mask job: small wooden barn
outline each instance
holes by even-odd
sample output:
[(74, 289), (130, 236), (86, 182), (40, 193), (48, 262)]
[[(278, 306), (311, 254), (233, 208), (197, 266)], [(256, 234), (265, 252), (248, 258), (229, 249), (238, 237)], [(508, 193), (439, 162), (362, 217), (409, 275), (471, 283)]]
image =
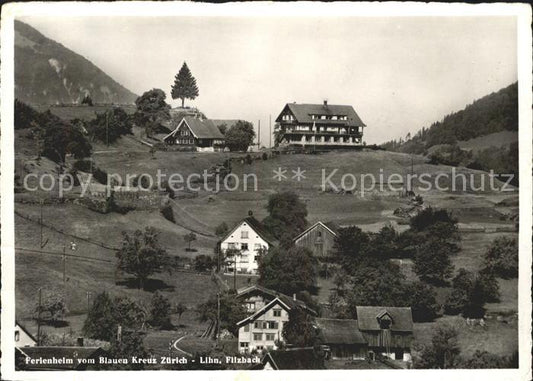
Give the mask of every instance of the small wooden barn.
[(357, 320), (349, 319), (338, 319), (316, 318), (315, 323), (319, 332), (319, 337), (321, 344), (326, 345), (330, 351), (330, 355), (332, 359), (366, 359), (368, 344), (359, 329)]
[(410, 307), (393, 307), (371, 306), (356, 306), (358, 327), (368, 344), (368, 350), (371, 355), (382, 355), (396, 360), (411, 361), (411, 347), (413, 339), (413, 329), (412, 312)]
[(338, 232), (338, 226), (332, 222), (328, 222), (324, 223), (319, 221), (295, 237), (293, 241), (296, 246), (305, 247), (309, 249), (314, 255), (318, 259), (324, 260), (333, 254), (333, 248)]

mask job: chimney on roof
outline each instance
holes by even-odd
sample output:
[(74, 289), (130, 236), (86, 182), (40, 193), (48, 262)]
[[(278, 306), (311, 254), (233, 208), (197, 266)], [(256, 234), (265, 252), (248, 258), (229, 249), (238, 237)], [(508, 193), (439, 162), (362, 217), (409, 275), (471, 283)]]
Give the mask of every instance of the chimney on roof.
[(323, 102), (325, 108), (326, 107), (327, 109), (328, 105), (327, 102), (328, 102), (326, 98)]
[(293, 293), (293, 300), (296, 301), (297, 300), (296, 293)]
[(253, 216), (253, 211), (251, 210), (248, 211), (248, 216), (251, 217)]

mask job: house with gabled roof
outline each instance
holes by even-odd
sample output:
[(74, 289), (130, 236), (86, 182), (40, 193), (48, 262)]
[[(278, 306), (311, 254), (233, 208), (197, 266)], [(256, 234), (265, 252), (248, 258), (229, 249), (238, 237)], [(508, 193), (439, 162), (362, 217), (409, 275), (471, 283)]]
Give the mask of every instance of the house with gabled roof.
[(335, 222), (326, 222), (318, 221), (295, 237), (293, 241), (296, 246), (305, 247), (311, 251), (316, 258), (324, 260), (332, 255), (336, 237), (337, 237), (339, 228)]
[(277, 244), (277, 240), (271, 236), (257, 219), (249, 211), (249, 216), (243, 219), (237, 224), (219, 241), (218, 246), (220, 253), (226, 257), (225, 271), (230, 273), (257, 274), (259, 257), (267, 252), (269, 248)]
[(237, 290), (236, 297), (237, 299), (242, 301), (243, 305), (248, 313), (253, 314), (262, 309), (266, 305), (274, 299), (278, 298), (292, 308), (296, 307), (300, 308), (312, 316), (318, 316), (317, 312), (311, 308), (303, 301), (296, 298), (297, 295), (289, 296), (274, 290), (255, 284), (250, 286), (241, 288)]
[(284, 302), (278, 296), (254, 313), (236, 324), (239, 328), (238, 335), (238, 348), (240, 353), (249, 353), (253, 351), (262, 352), (266, 350), (278, 349), (278, 342), (284, 342), (283, 333), (283, 326), (289, 319), (289, 313), (294, 307)]
[(336, 148), (351, 148), (363, 146), (363, 130), (366, 126), (351, 105), (329, 105), (325, 100), (323, 104), (307, 104), (287, 103), (282, 110), (276, 120), (276, 131), (279, 137), (279, 144), (284, 145), (307, 147)]
[(178, 145), (185, 149), (195, 150), (201, 152), (207, 152), (222, 151), (225, 146), (225, 141), (224, 136), (212, 120), (191, 116), (185, 116), (179, 121), (174, 129), (170, 133), (163, 137), (163, 141), (169, 145)]
[(349, 360), (366, 359), (368, 350), (368, 343), (359, 329), (358, 321), (353, 319), (316, 318), (315, 322), (318, 332), (318, 336), (321, 344), (325, 346), (329, 352), (327, 356), (332, 359), (344, 359)]
[(411, 361), (411, 348), (413, 340), (413, 327), (412, 312), (410, 307), (359, 306), (356, 307), (358, 327), (368, 344), (368, 350), (371, 357), (378, 354), (396, 360)]
[(259, 351), (275, 349), (278, 347), (277, 342), (285, 342), (282, 333), (284, 324), (289, 320), (289, 312), (294, 309), (300, 309), (313, 316), (318, 316), (317, 312), (307, 306), (305, 302), (297, 299), (295, 294), (291, 297), (282, 293), (258, 285), (254, 285), (237, 290), (236, 298), (241, 301), (250, 315), (238, 323), (239, 329), (239, 352), (246, 353), (255, 350)]
[(14, 339), (16, 347), (31, 347), (37, 345), (37, 340), (19, 321), (15, 321)]

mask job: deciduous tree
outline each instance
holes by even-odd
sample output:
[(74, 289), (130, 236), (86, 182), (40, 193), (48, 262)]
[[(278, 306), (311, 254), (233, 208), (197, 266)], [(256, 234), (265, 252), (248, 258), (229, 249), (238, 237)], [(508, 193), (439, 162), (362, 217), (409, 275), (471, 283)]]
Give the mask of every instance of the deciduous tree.
[(119, 269), (135, 276), (138, 282), (139, 288), (144, 288), (145, 282), (149, 275), (171, 269), (170, 264), (170, 258), (164, 249), (160, 247), (158, 240), (158, 232), (152, 227), (148, 227), (143, 231), (138, 230), (131, 234), (123, 232), (123, 240), (121, 249), (116, 254), (118, 261), (117, 265)]
[(235, 124), (225, 131), (225, 138), (226, 146), (232, 151), (242, 151), (246, 152), (252, 143), (255, 136), (255, 132), (251, 123), (243, 120), (238, 120)]
[(266, 256), (262, 257), (259, 266), (259, 271), (260, 277), (258, 282), (266, 288), (270, 288), (289, 295), (303, 291), (307, 291), (312, 293), (316, 293), (316, 283), (317, 273), (316, 268), (317, 262), (310, 251), (304, 247), (294, 246), (288, 249), (278, 248), (271, 249)]

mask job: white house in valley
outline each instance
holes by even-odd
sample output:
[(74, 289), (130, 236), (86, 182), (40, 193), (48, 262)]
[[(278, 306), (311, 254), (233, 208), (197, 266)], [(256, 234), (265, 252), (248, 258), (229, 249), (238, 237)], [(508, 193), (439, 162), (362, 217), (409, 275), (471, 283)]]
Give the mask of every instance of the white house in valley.
[(248, 353), (254, 350), (259, 351), (277, 349), (276, 342), (283, 341), (282, 333), (284, 324), (289, 321), (289, 312), (292, 308), (279, 298), (275, 298), (255, 313), (237, 323), (239, 330), (238, 339), (239, 353)]
[(219, 251), (227, 256), (225, 267), (225, 271), (231, 273), (235, 272), (246, 274), (256, 274), (258, 270), (258, 260), (260, 255), (268, 250), (276, 242), (274, 238), (270, 236), (261, 225), (251, 214), (239, 223), (222, 238), (219, 243)]
[(238, 341), (238, 346), (240, 353), (247, 353), (256, 350), (260, 352), (264, 350), (277, 349), (277, 341), (284, 341), (282, 333), (284, 324), (289, 320), (289, 312), (294, 308), (299, 308), (311, 315), (316, 316), (316, 312), (308, 307), (303, 301), (297, 299), (275, 291), (256, 285), (238, 289), (236, 298), (242, 302), (247, 312), (251, 315), (236, 324), (239, 328)]

